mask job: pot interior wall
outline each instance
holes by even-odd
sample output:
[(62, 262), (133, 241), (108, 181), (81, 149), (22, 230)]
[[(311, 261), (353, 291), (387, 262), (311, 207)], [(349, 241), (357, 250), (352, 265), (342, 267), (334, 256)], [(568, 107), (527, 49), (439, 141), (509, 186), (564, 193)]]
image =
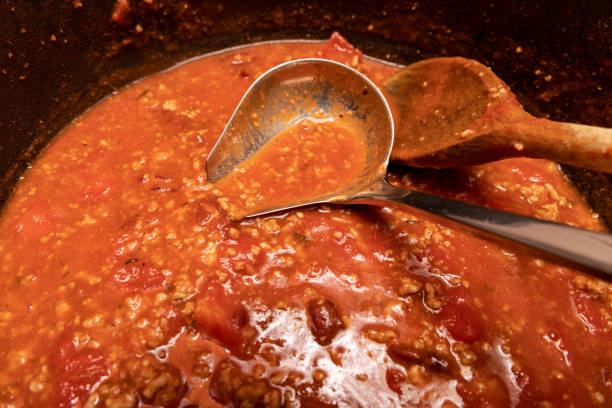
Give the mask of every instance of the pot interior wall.
[[(78, 114), (106, 95), (142, 76), (168, 67), (185, 58), (230, 46), (262, 40), (294, 38), (326, 38), (336, 29), (368, 54), (402, 63), (408, 63), (427, 57), (460, 55), (487, 63), (513, 89), (527, 110), (535, 115), (560, 120), (612, 127), (612, 55), (611, 2), (604, 0), (586, 2), (530, 1), (497, 2), (476, 0), (459, 2), (433, 1), (371, 1), (353, 2), (331, 1), (287, 2), (220, 1), (216, 2), (180, 1), (109, 0), (90, 2), (75, 0), (20, 1), (8, 0), (0, 7), (1, 35), (0, 57), (0, 206), (4, 205), (20, 175), (54, 135)], [(564, 166), (566, 172), (608, 224), (612, 225), (612, 176)]]

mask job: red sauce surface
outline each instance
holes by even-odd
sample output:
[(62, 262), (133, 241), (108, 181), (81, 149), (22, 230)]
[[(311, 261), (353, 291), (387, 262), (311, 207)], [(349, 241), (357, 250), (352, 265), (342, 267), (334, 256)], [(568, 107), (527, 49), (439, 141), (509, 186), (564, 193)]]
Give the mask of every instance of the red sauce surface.
[[(441, 224), (415, 212), (360, 206), (321, 206), (238, 222), (228, 219), (205, 176), (205, 159), (249, 84), (268, 68), (290, 59), (317, 56), (345, 59), (379, 84), (398, 68), (366, 59), (338, 36), (330, 44), (286, 43), (251, 46), (196, 60), (140, 81), (101, 102), (60, 134), (26, 175), (0, 219), (0, 406), (7, 407), (376, 407), (559, 407), (609, 406), (612, 402), (612, 292), (609, 284)], [(540, 160), (514, 159), (485, 165), (444, 171), (391, 170), (389, 177), (394, 184), (600, 231), (600, 223), (553, 163)]]
[(303, 120), (271, 139), (254, 154), (216, 184), (220, 194), (219, 205), (235, 220), (242, 218), (247, 215), (285, 206), (298, 202), (312, 201), (339, 191), (362, 173), (365, 166), (366, 156), (366, 144), (350, 130), (328, 120), (319, 121)]

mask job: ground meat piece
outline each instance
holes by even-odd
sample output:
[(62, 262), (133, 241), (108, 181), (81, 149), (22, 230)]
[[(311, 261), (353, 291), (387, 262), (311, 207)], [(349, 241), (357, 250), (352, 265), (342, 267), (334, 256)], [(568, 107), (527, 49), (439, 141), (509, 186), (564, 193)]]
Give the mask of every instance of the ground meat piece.
[[(106, 408), (134, 408), (138, 406), (138, 399), (134, 392), (122, 390), (118, 385), (104, 390), (103, 392), (105, 395), (102, 406)], [(98, 392), (90, 397), (85, 406), (85, 408), (91, 408), (99, 406), (99, 404), (95, 404), (100, 400)]]
[(165, 286), (170, 295), (173, 301), (178, 302), (182, 302), (186, 301), (190, 299), (198, 292), (193, 283), (186, 274), (182, 274)]
[(167, 407), (174, 406), (182, 397), (186, 390), (178, 369), (169, 364), (162, 363), (151, 356), (147, 355), (143, 357), (131, 360), (127, 364), (127, 368), (131, 379), (133, 383), (139, 391), (139, 396), (144, 402), (160, 406)]
[(443, 304), (442, 300), (438, 296), (437, 289), (434, 284), (428, 282), (425, 285), (425, 293), (426, 295), (424, 301), (428, 308), (433, 310), (437, 310), (441, 308)]
[(409, 277), (401, 277), (400, 280), (400, 284), (397, 289), (398, 295), (402, 297), (406, 297), (417, 293), (423, 288), (423, 284), (417, 280)]
[(187, 386), (183, 381), (179, 370), (171, 364), (163, 363), (150, 355), (128, 358), (124, 363), (117, 374), (113, 375), (103, 383), (88, 401), (88, 407), (113, 408), (130, 408), (139, 406), (143, 404), (151, 404), (159, 407), (174, 408), (178, 406), (187, 392)]
[(329, 345), (333, 340), (340, 330), (344, 330), (345, 326), (338, 313), (334, 305), (331, 301), (324, 299), (313, 299), (308, 303), (307, 308), (309, 319), (309, 325), (312, 333), (318, 343), (323, 346)]
[(261, 379), (257, 379), (242, 372), (236, 364), (228, 360), (223, 360), (216, 367), (212, 375), (209, 391), (212, 398), (221, 403), (228, 405), (229, 407), (244, 408), (279, 408), (284, 406), (281, 391), (271, 386), (268, 381)]
[(389, 328), (385, 327), (367, 327), (369, 328), (364, 328), (363, 332), (365, 336), (369, 339), (378, 343), (385, 344), (390, 344), (397, 340), (397, 333), (393, 330)]
[(209, 377), (211, 373), (211, 369), (209, 363), (210, 351), (204, 351), (197, 356), (194, 360), (193, 375), (202, 379), (205, 379)]

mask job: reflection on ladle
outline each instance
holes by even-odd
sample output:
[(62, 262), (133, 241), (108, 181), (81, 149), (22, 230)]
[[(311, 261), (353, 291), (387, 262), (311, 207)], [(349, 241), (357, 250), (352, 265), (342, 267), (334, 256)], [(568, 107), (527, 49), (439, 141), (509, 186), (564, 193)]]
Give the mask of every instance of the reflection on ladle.
[[(368, 78), (353, 69), (332, 61), (317, 59), (303, 59), (282, 64), (268, 71), (255, 81), (241, 101), (207, 160), (207, 174), (210, 182), (217, 183), (228, 177), (247, 160), (256, 161), (260, 150), (269, 140), (306, 119), (319, 120), (324, 117), (333, 119), (335, 125), (348, 130), (364, 142), (366, 161), (356, 174), (330, 191), (317, 191), (314, 196), (266, 203), (242, 214), (248, 217), (318, 203), (367, 204), (382, 206), (407, 205), (491, 234), (512, 240), (603, 272), (612, 279), (612, 235), (594, 232), (474, 205), (390, 185), (386, 180), (386, 170), (394, 139), (393, 119), (388, 105), (382, 93)], [(250, 180), (258, 180), (255, 172)]]

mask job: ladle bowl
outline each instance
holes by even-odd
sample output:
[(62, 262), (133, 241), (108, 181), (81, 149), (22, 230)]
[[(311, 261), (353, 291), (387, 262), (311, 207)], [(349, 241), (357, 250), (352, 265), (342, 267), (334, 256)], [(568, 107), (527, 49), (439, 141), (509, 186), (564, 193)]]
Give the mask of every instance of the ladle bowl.
[[(301, 59), (276, 66), (259, 77), (247, 91), (207, 159), (207, 174), (210, 181), (215, 183), (230, 173), (239, 164), (251, 156), (273, 137), (304, 119), (329, 119), (363, 137), (367, 150), (366, 166), (361, 169), (359, 176), (341, 189), (319, 197), (312, 198), (318, 202), (345, 201), (377, 180), (384, 178), (394, 138), (393, 119), (386, 101), (380, 90), (364, 75), (337, 62), (321, 59)], [(271, 205), (264, 213), (281, 209)], [(286, 204), (282, 208), (303, 205), (300, 203)]]
[(341, 123), (363, 138), (367, 147), (367, 163), (358, 176), (338, 189), (319, 196), (292, 202), (272, 203), (264, 209), (247, 215), (256, 216), (302, 206), (323, 203), (362, 204), (382, 206), (410, 206), (496, 236), (511, 240), (602, 272), (606, 278), (612, 279), (612, 235), (590, 231), (470, 204), (425, 193), (392, 186), (386, 180), (386, 170), (394, 139), (393, 117), (383, 94), (369, 79), (357, 71), (342, 64), (322, 59), (303, 59), (285, 63), (272, 68), (257, 79), (247, 91), (207, 159), (207, 177), (213, 183), (220, 181), (244, 161), (251, 157), (268, 141), (284, 130), (304, 119), (330, 119)]

